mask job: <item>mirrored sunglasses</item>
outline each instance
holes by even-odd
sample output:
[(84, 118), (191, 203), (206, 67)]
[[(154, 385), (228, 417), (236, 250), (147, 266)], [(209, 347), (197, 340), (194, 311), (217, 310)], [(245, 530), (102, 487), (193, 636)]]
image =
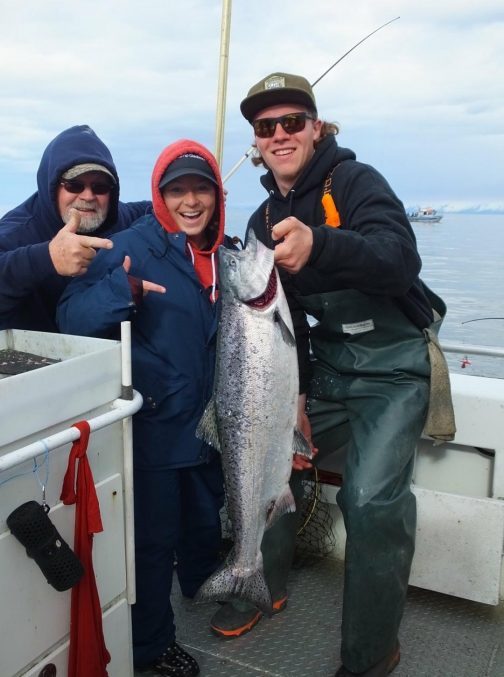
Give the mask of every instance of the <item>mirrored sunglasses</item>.
[(66, 191), (72, 194), (81, 194), (88, 186), (95, 195), (104, 195), (110, 193), (113, 187), (109, 182), (95, 182), (87, 183), (77, 180), (61, 180), (60, 183)]
[(275, 134), (276, 126), (279, 123), (287, 134), (294, 134), (304, 130), (307, 119), (314, 120), (315, 118), (305, 112), (297, 112), (284, 115), (279, 117), (261, 118), (256, 120), (252, 123), (255, 135), (260, 138), (271, 138)]

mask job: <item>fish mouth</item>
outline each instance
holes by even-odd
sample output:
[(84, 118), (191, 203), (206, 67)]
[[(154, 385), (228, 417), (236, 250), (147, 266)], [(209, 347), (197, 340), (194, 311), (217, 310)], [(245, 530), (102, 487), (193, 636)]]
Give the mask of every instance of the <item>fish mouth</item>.
[(260, 296), (246, 301), (246, 305), (255, 309), (263, 309), (270, 305), (277, 293), (277, 277), (275, 268), (273, 268), (270, 275), (265, 291)]

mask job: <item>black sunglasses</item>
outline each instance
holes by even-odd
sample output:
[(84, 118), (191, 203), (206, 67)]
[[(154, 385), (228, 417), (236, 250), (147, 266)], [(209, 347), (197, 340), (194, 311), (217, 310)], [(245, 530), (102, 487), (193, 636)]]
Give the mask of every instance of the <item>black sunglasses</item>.
[(255, 135), (260, 138), (271, 138), (275, 134), (276, 126), (279, 122), (286, 134), (294, 134), (304, 130), (307, 119), (314, 120), (316, 119), (305, 112), (298, 112), (284, 115), (279, 117), (263, 118), (255, 120), (252, 124)]
[(104, 195), (110, 193), (113, 187), (109, 182), (95, 182), (87, 183), (77, 180), (61, 180), (60, 183), (66, 191), (72, 194), (80, 194), (89, 186), (91, 190), (95, 195)]

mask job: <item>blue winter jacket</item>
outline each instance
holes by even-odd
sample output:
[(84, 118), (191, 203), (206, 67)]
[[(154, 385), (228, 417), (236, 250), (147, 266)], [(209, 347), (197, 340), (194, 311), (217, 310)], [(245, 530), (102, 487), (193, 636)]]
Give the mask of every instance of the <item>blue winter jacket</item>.
[(119, 203), (119, 181), (112, 157), (107, 147), (87, 125), (71, 127), (57, 136), (44, 151), (37, 175), (38, 191), (20, 205), (4, 215), (0, 222), (0, 329), (17, 328), (52, 332), (57, 331), (55, 320), (56, 305), (61, 294), (70, 279), (59, 275), (54, 268), (49, 253), (49, 242), (64, 225), (56, 206), (56, 191), (60, 177), (68, 169), (78, 164), (93, 163), (105, 166), (115, 176), (117, 184), (110, 197), (110, 208), (106, 221), (93, 235), (107, 237), (112, 233), (124, 229), (150, 209), (150, 202)]
[[(143, 406), (134, 418), (134, 456), (136, 469), (171, 468), (195, 465), (207, 461), (214, 451), (205, 443), (195, 437), (195, 428), (212, 393), (219, 303), (211, 303), (197, 276), (191, 260), (186, 253), (186, 236), (182, 233), (169, 233), (161, 227), (153, 215), (144, 216), (128, 230), (113, 236), (113, 250), (100, 250), (85, 276), (74, 279), (62, 296), (57, 315), (60, 330), (65, 333), (115, 338), (121, 321), (132, 320), (132, 386), (143, 395)], [(121, 264), (127, 253), (131, 258), (130, 276), (155, 282), (166, 287), (166, 294), (149, 292), (137, 307), (134, 302), (128, 278)], [(232, 246), (228, 237), (224, 239), (226, 246)]]

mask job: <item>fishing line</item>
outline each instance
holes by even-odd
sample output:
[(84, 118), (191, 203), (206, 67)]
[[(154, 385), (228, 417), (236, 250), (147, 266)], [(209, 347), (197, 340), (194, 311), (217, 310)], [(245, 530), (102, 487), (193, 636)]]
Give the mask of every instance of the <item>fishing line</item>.
[(393, 22), (401, 18), (398, 16), (391, 20), (390, 20), (371, 32), (358, 42), (345, 53), (330, 66), (318, 79), (313, 82), (311, 86), (313, 87), (339, 63), (349, 54), (361, 44), (370, 37), (377, 32)]
[(488, 320), (504, 320), (504, 317), (484, 317), (482, 318), (477, 318), (462, 322), (460, 323), (463, 324), (474, 322)]
[[(373, 35), (401, 17), (398, 16), (386, 22), (371, 32), (359, 41), (340, 57), (318, 78), (310, 85), (313, 87), (319, 82), (339, 63), (356, 48)], [(254, 151), (255, 146), (251, 145), (245, 153), (240, 159), (222, 179), (223, 184), (230, 178), (250, 155)]]

